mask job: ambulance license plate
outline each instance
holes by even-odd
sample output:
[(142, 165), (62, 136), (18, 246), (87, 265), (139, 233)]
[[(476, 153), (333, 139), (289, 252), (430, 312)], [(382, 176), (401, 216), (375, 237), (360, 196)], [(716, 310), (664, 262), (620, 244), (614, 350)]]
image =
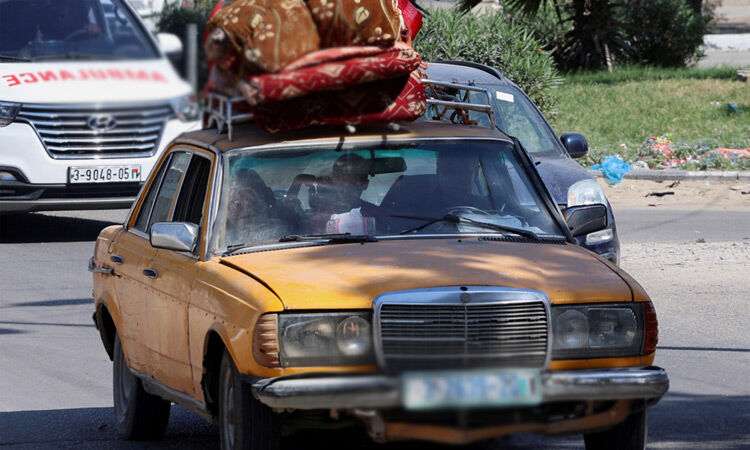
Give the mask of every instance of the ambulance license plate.
[(141, 181), (141, 170), (140, 165), (114, 165), (110, 166), (77, 166), (69, 168), (68, 180), (70, 184), (79, 183), (102, 183), (125, 182), (136, 182)]

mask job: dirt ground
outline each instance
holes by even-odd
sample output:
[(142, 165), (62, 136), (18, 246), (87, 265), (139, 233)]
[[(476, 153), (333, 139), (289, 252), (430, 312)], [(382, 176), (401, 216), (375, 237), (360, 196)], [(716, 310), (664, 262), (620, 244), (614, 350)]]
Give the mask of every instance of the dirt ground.
[[(745, 210), (750, 209), (750, 181), (741, 181), (721, 182), (701, 180), (689, 180), (656, 182), (645, 180), (633, 180), (625, 179), (621, 183), (611, 186), (606, 183), (602, 177), (598, 180), (614, 209), (648, 207), (678, 209), (687, 209), (702, 208), (716, 210)], [(653, 195), (670, 192), (674, 193), (661, 196)]]

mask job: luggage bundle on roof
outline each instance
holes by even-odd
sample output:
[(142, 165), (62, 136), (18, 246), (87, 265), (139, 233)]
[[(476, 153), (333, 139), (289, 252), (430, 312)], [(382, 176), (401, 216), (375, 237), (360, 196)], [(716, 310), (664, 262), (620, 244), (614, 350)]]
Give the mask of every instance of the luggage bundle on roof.
[[(214, 94), (208, 97), (208, 120), (220, 127), (240, 118), (247, 119), (249, 112), (259, 127), (271, 133), (314, 125), (341, 124), (349, 125), (409, 121), (424, 115), (426, 104), (425, 91), (420, 70), (421, 59), (411, 46), (411, 31), (396, 0), (237, 0), (223, 6), (209, 21), (206, 43), (206, 53), (211, 69), (207, 90)], [(406, 0), (400, 4), (411, 6)]]

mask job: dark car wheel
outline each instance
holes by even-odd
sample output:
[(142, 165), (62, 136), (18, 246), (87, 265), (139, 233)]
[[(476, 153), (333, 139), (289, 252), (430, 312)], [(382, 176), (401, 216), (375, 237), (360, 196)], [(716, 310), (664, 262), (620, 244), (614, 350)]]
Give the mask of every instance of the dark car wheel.
[(119, 336), (115, 335), (114, 350), (113, 381), (114, 403), (115, 416), (119, 434), (123, 439), (134, 440), (152, 440), (162, 438), (168, 423), (171, 403), (156, 396), (148, 393), (144, 390), (141, 380), (131, 373), (126, 362)]
[(278, 450), (280, 442), (280, 417), (269, 408), (261, 403), (253, 397), (250, 385), (242, 381), (230, 354), (225, 350), (221, 361), (219, 395), (219, 423), (221, 448), (225, 450), (233, 449), (254, 450)]
[(646, 448), (647, 436), (647, 410), (644, 410), (630, 415), (625, 421), (606, 431), (584, 435), (585, 448), (588, 450), (641, 450)]

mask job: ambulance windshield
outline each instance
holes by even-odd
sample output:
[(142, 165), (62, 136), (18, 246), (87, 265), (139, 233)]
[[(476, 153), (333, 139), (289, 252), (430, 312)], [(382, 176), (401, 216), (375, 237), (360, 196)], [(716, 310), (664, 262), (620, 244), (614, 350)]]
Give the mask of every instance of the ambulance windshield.
[(104, 60), (157, 58), (158, 54), (146, 35), (146, 31), (140, 26), (120, 0), (0, 0), (0, 62), (19, 61), (59, 61), (73, 59)]

